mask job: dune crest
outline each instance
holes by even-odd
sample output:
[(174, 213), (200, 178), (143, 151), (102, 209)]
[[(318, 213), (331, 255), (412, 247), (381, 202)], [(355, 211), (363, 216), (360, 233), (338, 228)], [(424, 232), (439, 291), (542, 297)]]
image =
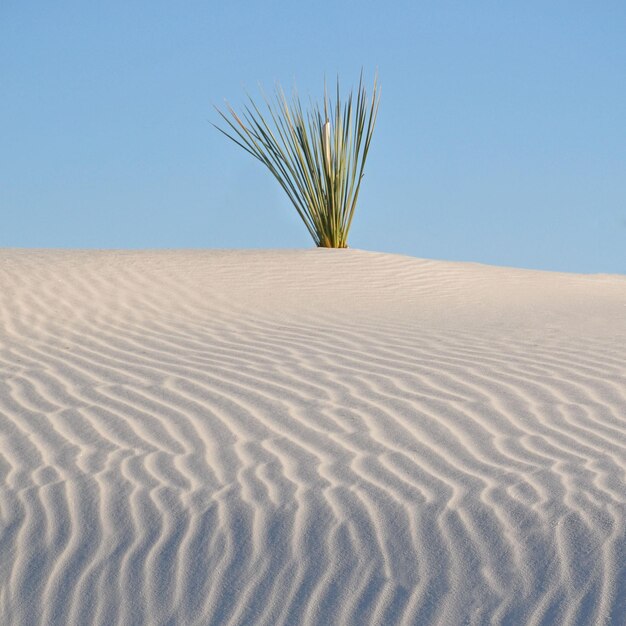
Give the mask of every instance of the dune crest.
[(626, 624), (626, 277), (573, 275), (424, 260), (365, 251), (316, 249), (257, 251), (0, 251), (0, 624), (320, 624), (544, 624)]

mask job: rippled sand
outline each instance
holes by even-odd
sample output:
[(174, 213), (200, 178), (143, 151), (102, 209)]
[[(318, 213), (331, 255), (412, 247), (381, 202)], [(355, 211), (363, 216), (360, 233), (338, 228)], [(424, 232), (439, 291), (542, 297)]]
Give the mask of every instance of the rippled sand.
[(287, 624), (291, 625), (626, 624), (626, 277), (570, 275), (431, 261), (353, 250), (83, 252), (0, 250), (0, 624), (125, 625)]

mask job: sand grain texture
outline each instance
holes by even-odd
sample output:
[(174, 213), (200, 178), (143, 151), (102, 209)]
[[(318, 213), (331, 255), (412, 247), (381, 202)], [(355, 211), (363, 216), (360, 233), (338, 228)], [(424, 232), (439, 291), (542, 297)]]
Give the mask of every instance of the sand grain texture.
[(0, 259), (0, 623), (61, 625), (350, 624), (512, 624), (626, 624), (626, 277), (580, 276), (431, 261), (355, 250), (114, 252), (3, 250)]

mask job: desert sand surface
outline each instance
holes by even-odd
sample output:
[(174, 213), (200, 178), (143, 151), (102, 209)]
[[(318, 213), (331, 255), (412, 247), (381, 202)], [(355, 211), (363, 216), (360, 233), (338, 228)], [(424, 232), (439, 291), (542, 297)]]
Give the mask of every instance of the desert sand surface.
[(0, 625), (92, 625), (479, 625), (626, 624), (626, 276), (563, 274), (428, 260), (356, 250), (129, 251), (23, 250), (0, 250)]

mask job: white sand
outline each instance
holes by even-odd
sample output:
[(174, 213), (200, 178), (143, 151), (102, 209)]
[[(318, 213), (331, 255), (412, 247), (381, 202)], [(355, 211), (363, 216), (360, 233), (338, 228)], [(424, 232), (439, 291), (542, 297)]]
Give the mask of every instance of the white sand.
[(626, 277), (569, 275), (430, 261), (354, 250), (129, 252), (33, 251), (0, 251), (0, 624), (108, 625), (303, 624), (335, 625), (398, 624), (626, 624)]

